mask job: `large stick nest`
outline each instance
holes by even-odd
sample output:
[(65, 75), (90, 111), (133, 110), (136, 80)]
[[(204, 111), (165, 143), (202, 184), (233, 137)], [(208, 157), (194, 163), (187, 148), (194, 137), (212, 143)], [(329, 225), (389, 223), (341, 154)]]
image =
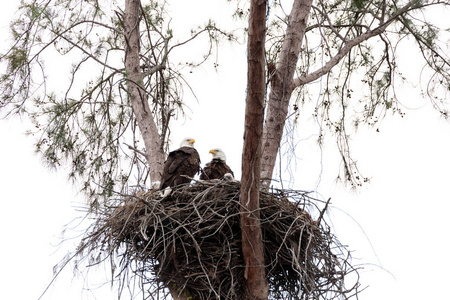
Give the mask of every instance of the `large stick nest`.
[[(244, 271), (241, 246), (239, 183), (223, 181), (203, 182), (177, 188), (164, 198), (156, 191), (121, 197), (114, 206), (105, 207), (78, 249), (78, 254), (95, 264), (109, 258), (117, 258), (112, 268), (122, 287), (132, 278), (139, 278), (146, 288), (148, 298), (154, 298), (156, 294), (168, 296), (166, 286), (192, 299), (240, 299), (244, 288)], [(326, 204), (309, 197), (307, 192), (279, 190), (260, 193), (260, 213), (265, 252), (266, 272), (270, 287), (270, 299), (345, 299), (357, 294), (358, 283), (357, 276), (352, 279), (356, 282), (349, 287), (343, 280), (350, 274), (358, 272), (350, 265), (348, 251), (336, 240), (322, 219)], [(315, 222), (311, 214), (319, 218)]]

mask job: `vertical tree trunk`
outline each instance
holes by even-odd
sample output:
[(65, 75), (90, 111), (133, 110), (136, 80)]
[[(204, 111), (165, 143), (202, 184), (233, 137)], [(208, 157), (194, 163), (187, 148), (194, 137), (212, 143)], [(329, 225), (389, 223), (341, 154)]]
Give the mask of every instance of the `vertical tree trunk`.
[(262, 183), (265, 188), (269, 187), (282, 137), (290, 100), (293, 89), (293, 79), (307, 24), (307, 20), (311, 9), (312, 0), (295, 0), (288, 21), (288, 23), (279, 59), (270, 83), (271, 90), (268, 103), (263, 135), (263, 147), (261, 173)]
[(248, 78), (245, 117), (244, 142), (242, 160), (242, 172), (240, 198), (241, 210), (242, 252), (245, 266), (246, 292), (242, 299), (268, 299), (268, 285), (265, 272), (264, 255), (259, 209), (259, 200), (261, 161), (262, 129), (264, 117), (265, 73), (265, 50), (266, 0), (252, 0), (250, 10), (248, 44)]
[(146, 156), (149, 166), (151, 183), (159, 186), (163, 169), (164, 157), (162, 142), (156, 125), (154, 121), (154, 117), (150, 109), (146, 92), (143, 88), (143, 76), (140, 69), (140, 56), (139, 58), (140, 45), (139, 16), (140, 4), (140, 0), (126, 0), (125, 4), (124, 19), (124, 32), (126, 44), (125, 47), (125, 67), (128, 77), (128, 86), (131, 105), (137, 121), (138, 126), (145, 144), (146, 152)]

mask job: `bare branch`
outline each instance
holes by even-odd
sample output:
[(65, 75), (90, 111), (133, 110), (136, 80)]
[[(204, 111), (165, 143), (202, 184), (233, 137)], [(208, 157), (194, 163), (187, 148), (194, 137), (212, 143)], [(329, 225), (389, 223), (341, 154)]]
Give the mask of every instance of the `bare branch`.
[(343, 57), (347, 55), (355, 46), (375, 36), (382, 34), (390, 24), (397, 20), (399, 16), (409, 11), (415, 1), (413, 0), (406, 4), (403, 8), (399, 10), (393, 15), (385, 22), (374, 29), (366, 32), (349, 41), (343, 43), (342, 47), (337, 54), (330, 59), (323, 67), (311, 73), (303, 75), (299, 77), (294, 79), (291, 88), (294, 89), (300, 86), (311, 82), (316, 80), (326, 74), (335, 66), (341, 61)]

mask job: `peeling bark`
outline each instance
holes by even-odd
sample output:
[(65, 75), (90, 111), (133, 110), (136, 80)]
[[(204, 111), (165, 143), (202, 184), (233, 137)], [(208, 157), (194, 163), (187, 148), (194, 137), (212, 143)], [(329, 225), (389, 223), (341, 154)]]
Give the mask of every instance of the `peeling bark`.
[(259, 200), (261, 161), (261, 148), (264, 114), (265, 76), (265, 37), (266, 15), (266, 0), (251, 0), (248, 39), (248, 76), (245, 118), (244, 141), (242, 160), (242, 171), (240, 196), (241, 208), (242, 251), (245, 267), (246, 291), (243, 299), (268, 299), (268, 284), (266, 279), (262, 235), (260, 223)]
[(127, 0), (125, 4), (124, 19), (124, 32), (126, 44), (125, 47), (125, 68), (127, 73), (129, 96), (133, 111), (146, 148), (145, 156), (149, 165), (150, 175), (150, 179), (153, 184), (160, 182), (163, 168), (164, 157), (162, 142), (152, 113), (149, 106), (147, 93), (143, 88), (143, 74), (141, 73), (140, 66), (139, 52), (140, 48), (139, 20), (140, 0)]

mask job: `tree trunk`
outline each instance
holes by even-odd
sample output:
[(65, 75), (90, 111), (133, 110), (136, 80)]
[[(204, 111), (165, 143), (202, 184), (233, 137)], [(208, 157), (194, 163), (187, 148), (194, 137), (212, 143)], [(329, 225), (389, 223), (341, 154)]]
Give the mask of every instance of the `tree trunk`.
[(154, 117), (149, 106), (147, 94), (143, 87), (143, 76), (140, 69), (140, 59), (139, 55), (140, 47), (139, 16), (140, 4), (140, 0), (126, 0), (124, 16), (124, 34), (126, 43), (125, 48), (125, 68), (127, 73), (128, 85), (130, 100), (134, 114), (146, 148), (145, 156), (149, 165), (151, 184), (159, 186), (163, 169), (164, 157), (162, 142), (156, 125), (154, 121)]
[(263, 147), (261, 173), (262, 183), (263, 187), (268, 188), (270, 184), (276, 160), (282, 137), (290, 100), (293, 89), (293, 78), (297, 64), (299, 55), (307, 24), (307, 20), (311, 9), (312, 0), (295, 0), (288, 21), (288, 23), (279, 59), (270, 83), (271, 90), (270, 92), (263, 134)]
[(266, 0), (251, 0), (248, 39), (248, 78), (245, 117), (244, 142), (242, 158), (242, 171), (240, 196), (241, 210), (242, 252), (245, 266), (246, 292), (242, 299), (268, 299), (268, 284), (266, 279), (264, 259), (264, 252), (260, 222), (259, 205), (259, 200), (261, 161), (262, 129), (264, 117), (265, 73), (265, 47), (266, 7)]

